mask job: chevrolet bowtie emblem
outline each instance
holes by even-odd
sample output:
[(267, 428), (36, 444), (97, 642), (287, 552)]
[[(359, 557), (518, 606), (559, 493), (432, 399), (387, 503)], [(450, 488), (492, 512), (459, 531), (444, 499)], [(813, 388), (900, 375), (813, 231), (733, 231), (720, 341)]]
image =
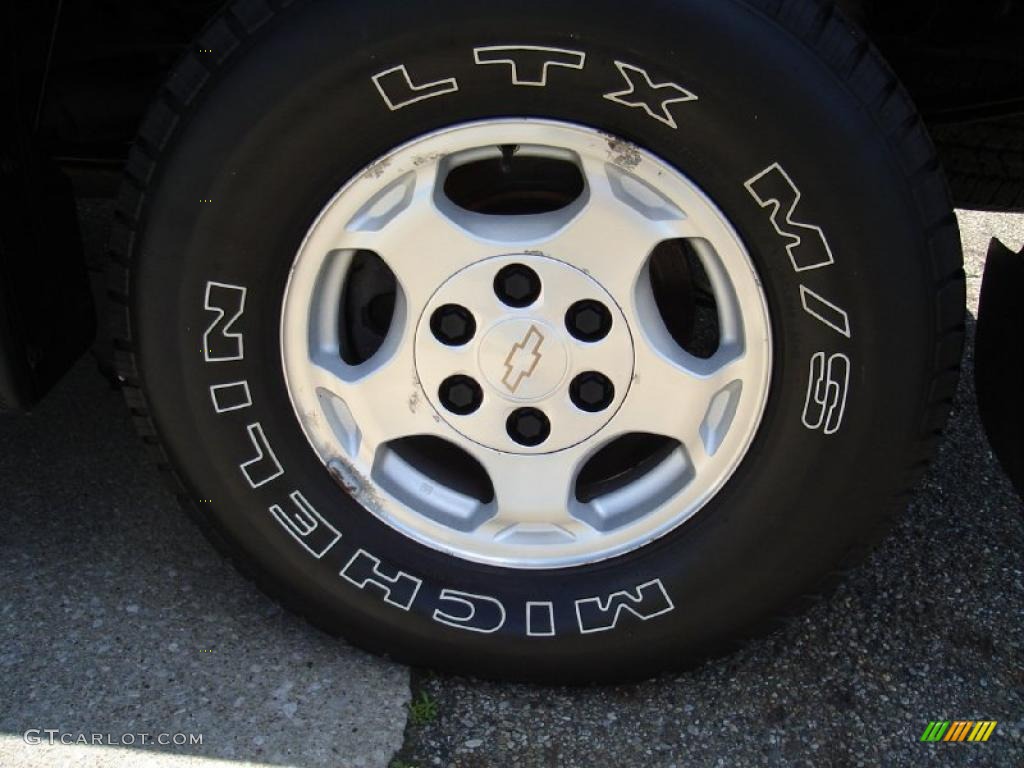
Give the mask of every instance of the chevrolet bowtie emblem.
[(523, 339), (512, 346), (504, 362), (506, 371), (501, 380), (510, 392), (515, 393), (522, 381), (532, 375), (540, 361), (542, 356), (539, 350), (545, 338), (535, 325), (531, 325)]

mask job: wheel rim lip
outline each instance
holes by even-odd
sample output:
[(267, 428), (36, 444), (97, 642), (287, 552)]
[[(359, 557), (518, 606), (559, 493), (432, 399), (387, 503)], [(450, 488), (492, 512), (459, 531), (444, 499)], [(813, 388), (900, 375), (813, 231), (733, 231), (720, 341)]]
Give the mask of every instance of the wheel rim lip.
[[(583, 133), (591, 141), (600, 136), (613, 150), (626, 146), (646, 161), (668, 171), (690, 196), (715, 215), (715, 225), (727, 236), (732, 251), (741, 255), (746, 270), (739, 277), (751, 280), (757, 300), (756, 312), (760, 321), (758, 337), (750, 343), (759, 342), (758, 355), (763, 358), (757, 383), (756, 407), (734, 461), (684, 509), (665, 516), (662, 511), (671, 501), (661, 504), (656, 512), (660, 523), (646, 526), (642, 534), (625, 537), (614, 535), (608, 546), (581, 552), (550, 551), (551, 555), (516, 556), (500, 550), (468, 548), (450, 529), (429, 519), (396, 499), (370, 479), (362, 494), (352, 494), (356, 501), (393, 529), (423, 545), (464, 560), (495, 566), (526, 570), (553, 569), (580, 566), (604, 561), (638, 549), (664, 536), (694, 516), (719, 493), (745, 459), (761, 425), (768, 399), (773, 365), (773, 350), (771, 320), (761, 280), (745, 246), (729, 220), (709, 197), (690, 179), (667, 162), (645, 149), (631, 145), (598, 129), (563, 121), (523, 117), (475, 121), (453, 125), (419, 136), (386, 153), (348, 180), (331, 198), (315, 218), (297, 250), (285, 287), (280, 329), (281, 360), (287, 392), (300, 427), (317, 456), (337, 481), (338, 473), (330, 468), (338, 461), (321, 448), (303, 413), (302, 396), (293, 384), (293, 372), (289, 360), (287, 335), (288, 309), (292, 301), (297, 269), (315, 232), (323, 226), (338, 203), (361, 180), (413, 149), (462, 132), (496, 129), (503, 136), (511, 131), (542, 128)], [(476, 140), (448, 154), (493, 143)], [(371, 466), (362, 479), (367, 480), (373, 471)], [(726, 270), (732, 288), (733, 273)], [(630, 335), (638, 333), (627, 325)]]

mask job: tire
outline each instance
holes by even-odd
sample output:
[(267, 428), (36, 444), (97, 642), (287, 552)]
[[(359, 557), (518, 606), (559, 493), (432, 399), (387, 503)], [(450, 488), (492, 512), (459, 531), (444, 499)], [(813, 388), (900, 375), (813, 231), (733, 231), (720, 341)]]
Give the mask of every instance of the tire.
[[(172, 74), (141, 128), (129, 161), (112, 245), (113, 303), (121, 379), (140, 430), (205, 532), (261, 588), (326, 631), (407, 663), (483, 676), (551, 682), (607, 681), (638, 678), (724, 653), (807, 605), (878, 540), (915, 485), (943, 424), (956, 386), (963, 335), (964, 285), (957, 224), (931, 142), (907, 95), (868, 42), (828, 4), (753, 0), (644, 2), (623, 13), (621, 3), (556, 0), (483, 6), (461, 0), (405, 3), (296, 3), (283, 9), (247, 0), (217, 16)], [(282, 355), (281, 315), (293, 261), (318, 214), (350, 180), (388, 172), (378, 159), (420, 137), (477, 120), (529, 117), (591, 127), (609, 135), (609, 161), (626, 169), (655, 156), (690, 180), (726, 218), (749, 256), (770, 322), (771, 364), (763, 410), (746, 425), (753, 437), (728, 477), (690, 517), (633, 548), (562, 567), (513, 567), (447, 553), (372, 513), (378, 487), (326, 467), (296, 416)], [(517, 86), (509, 64), (476, 64), (474, 48), (525, 44), (585, 54), (562, 66), (521, 70)], [(661, 402), (667, 418), (687, 403)]]
[(1024, 120), (1011, 118), (1002, 120), (965, 125), (937, 125), (932, 130), (940, 157), (949, 179), (955, 204), (959, 207), (1006, 212), (1024, 212)]

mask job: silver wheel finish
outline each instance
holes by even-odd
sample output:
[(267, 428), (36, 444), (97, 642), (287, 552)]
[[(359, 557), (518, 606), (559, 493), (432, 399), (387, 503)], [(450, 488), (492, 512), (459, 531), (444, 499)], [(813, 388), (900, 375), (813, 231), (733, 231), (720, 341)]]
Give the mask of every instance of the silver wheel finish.
[[(603, 560), (643, 546), (688, 520), (723, 486), (743, 458), (757, 430), (767, 397), (772, 353), (768, 311), (756, 272), (740, 239), (715, 205), (681, 174), (650, 153), (584, 126), (536, 119), (503, 119), (453, 126), (402, 145), (346, 184), (325, 207), (301, 244), (288, 281), (281, 321), (282, 362), (289, 394), (302, 429), (325, 466), (364, 507), (397, 530), (430, 547), (468, 560), (517, 568), (556, 568)], [(453, 167), (498, 155), (501, 145), (517, 145), (519, 153), (568, 160), (578, 166), (585, 182), (582, 194), (562, 209), (537, 214), (489, 216), (460, 208), (445, 195), (443, 181)], [(710, 358), (699, 358), (678, 346), (668, 331), (654, 299), (646, 263), (658, 242), (686, 237), (699, 256), (718, 306), (719, 346)], [(357, 250), (376, 252), (396, 275), (397, 295), (390, 327), (380, 348), (366, 362), (348, 366), (340, 355), (339, 314), (348, 265)], [(631, 432), (669, 436), (679, 444), (654, 467), (626, 485), (582, 503), (575, 495), (577, 473), (602, 447)], [(490, 478), (495, 497), (488, 503), (443, 485), (391, 449), (392, 441), (411, 436), (432, 436), (452, 442), (476, 460)], [(534, 270), (543, 286), (538, 300), (526, 307), (508, 307), (497, 298), (491, 284), (498, 269), (513, 262)], [(581, 299), (598, 300), (611, 311), (611, 329), (599, 342), (580, 342), (567, 332), (563, 319), (567, 306)], [(443, 345), (430, 331), (431, 312), (445, 303), (468, 307), (477, 321), (474, 337), (464, 345)], [(582, 371), (599, 371), (615, 385), (611, 403), (593, 414), (575, 407), (568, 394), (569, 381)], [(521, 406), (540, 409), (550, 421), (550, 436), (538, 446), (526, 446), (509, 439), (504, 420)], [(446, 377), (458, 374), (473, 378), (483, 391), (479, 408), (466, 415), (453, 414), (439, 402), (438, 389)]]

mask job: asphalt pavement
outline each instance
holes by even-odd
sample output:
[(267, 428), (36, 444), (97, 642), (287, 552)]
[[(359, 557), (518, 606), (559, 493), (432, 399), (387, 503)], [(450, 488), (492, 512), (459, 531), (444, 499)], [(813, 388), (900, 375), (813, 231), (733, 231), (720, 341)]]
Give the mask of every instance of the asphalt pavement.
[[(951, 422), (934, 463), (896, 527), (877, 550), (831, 596), (774, 634), (696, 670), (628, 686), (565, 688), (497, 684), (413, 671), (350, 648), (277, 608), (217, 557), (151, 468), (117, 394), (85, 359), (32, 415), (0, 415), (0, 766), (352, 766), (407, 768), (670, 766), (1021, 766), (1024, 759), (1024, 508), (991, 454), (977, 422), (969, 347)], [(1016, 250), (1024, 243), (1024, 216), (960, 214), (966, 249), (971, 333), (987, 239), (995, 233)], [(992, 739), (982, 744), (922, 744), (918, 739), (930, 720), (998, 720)], [(90, 203), (82, 206), (87, 241), (94, 254), (104, 240), (110, 206)], [(73, 740), (98, 735), (103, 744), (48, 745), (48, 729)]]

